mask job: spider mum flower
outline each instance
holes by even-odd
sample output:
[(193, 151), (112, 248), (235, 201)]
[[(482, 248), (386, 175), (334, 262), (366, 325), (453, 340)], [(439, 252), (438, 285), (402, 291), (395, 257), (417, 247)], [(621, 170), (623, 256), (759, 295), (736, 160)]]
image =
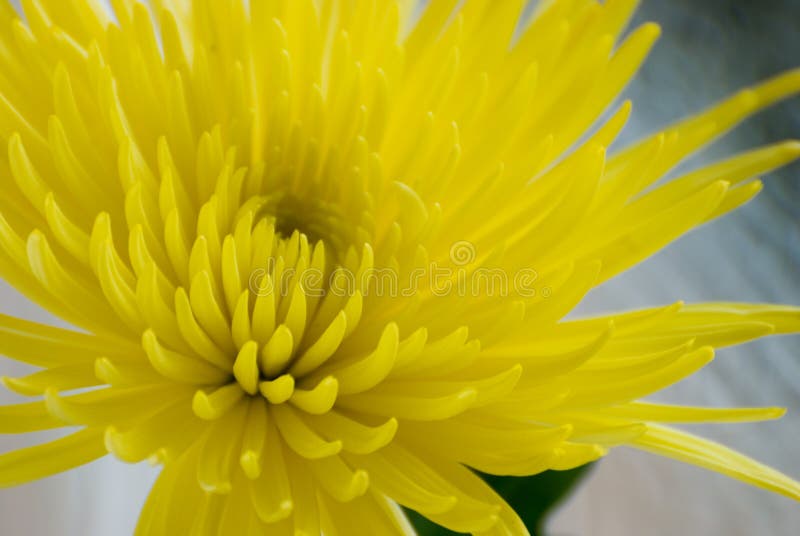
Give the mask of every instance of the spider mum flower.
[(779, 409), (711, 409), (658, 405), (638, 400), (697, 371), (713, 358), (713, 348), (800, 329), (796, 308), (728, 303), (677, 304), (595, 318), (563, 320), (590, 289), (644, 259), (684, 233), (743, 204), (757, 194), (762, 184), (753, 178), (800, 155), (796, 141), (764, 147), (655, 186), (677, 163), (749, 115), (800, 90), (800, 71), (781, 75), (626, 149), (606, 153), (632, 110), (625, 102), (592, 128), (637, 69), (659, 32), (649, 23), (620, 38), (636, 1), (544, 1), (531, 17), (523, 16), (524, 1), (433, 0), (426, 8), (402, 1), (113, 0), (110, 11), (98, 0), (23, 0), (24, 22), (7, 2), (0, 3), (0, 135), (9, 149), (0, 159), (0, 273), (6, 281), (76, 328), (68, 331), (0, 315), (0, 352), (43, 370), (4, 382), (11, 390), (43, 399), (0, 408), (0, 431), (8, 434), (78, 426), (60, 440), (0, 455), (0, 485), (15, 485), (69, 469), (110, 453), (127, 463), (147, 460), (164, 465), (137, 526), (138, 534), (414, 534), (398, 505), (407, 507), (454, 531), (486, 535), (528, 535), (518, 516), (469, 468), (497, 475), (528, 475), (587, 464), (619, 444), (632, 446), (702, 466), (798, 499), (800, 485), (743, 455), (660, 423), (760, 420), (781, 416)]

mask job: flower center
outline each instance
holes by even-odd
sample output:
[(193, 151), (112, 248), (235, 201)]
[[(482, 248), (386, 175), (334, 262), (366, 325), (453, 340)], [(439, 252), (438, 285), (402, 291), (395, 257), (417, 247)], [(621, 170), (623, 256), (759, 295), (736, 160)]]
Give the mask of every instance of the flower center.
[[(262, 397), (274, 405), (289, 401), (314, 413), (328, 412), (336, 400), (338, 385), (336, 379), (326, 374), (324, 365), (336, 352), (360, 319), (362, 303), (355, 276), (362, 263), (354, 248), (345, 251), (346, 263), (338, 261), (339, 256), (331, 254), (329, 243), (342, 243), (345, 235), (332, 233), (331, 220), (344, 221), (320, 204), (309, 210), (298, 197), (283, 195), (253, 197), (242, 207), (232, 234), (225, 237), (219, 252), (221, 269), (217, 279), (198, 268), (204, 257), (213, 257), (213, 252), (192, 253), (195, 274), (188, 303), (199, 324), (219, 348), (228, 350), (224, 356), (208, 355), (208, 360), (223, 365), (226, 358), (233, 379), (212, 390), (198, 391), (194, 401), (195, 412), (203, 418), (214, 419), (223, 415), (244, 396)], [(319, 237), (314, 243), (310, 238), (314, 233)]]
[(298, 193), (285, 186), (277, 186), (267, 195), (255, 195), (243, 204), (241, 211), (255, 209), (256, 219), (265, 219), (274, 223), (274, 230), (282, 239), (290, 239), (296, 231), (301, 233), (307, 242), (313, 244), (325, 242), (332, 260), (337, 260), (339, 253), (346, 253), (348, 248), (356, 243), (358, 238), (364, 234), (360, 220), (364, 219), (360, 201), (357, 207), (343, 202), (330, 192), (322, 191), (322, 186), (309, 192)]

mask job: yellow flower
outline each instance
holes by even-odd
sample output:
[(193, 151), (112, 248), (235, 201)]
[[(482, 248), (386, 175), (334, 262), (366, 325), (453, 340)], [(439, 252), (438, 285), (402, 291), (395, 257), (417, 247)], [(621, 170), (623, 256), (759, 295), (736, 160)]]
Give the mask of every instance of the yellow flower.
[(647, 23), (618, 43), (636, 0), (546, 0), (514, 39), (524, 0), (433, 0), (425, 10), (413, 0), (213, 0), (112, 0), (112, 12), (98, 0), (23, 0), (25, 23), (7, 2), (0, 3), (0, 133), (9, 150), (0, 160), (0, 275), (23, 293), (76, 328), (68, 331), (0, 315), (0, 353), (43, 370), (4, 382), (10, 390), (44, 399), (0, 408), (0, 433), (20, 433), (69, 426), (81, 428), (56, 441), (0, 455), (0, 485), (15, 485), (66, 470), (110, 453), (127, 462), (149, 460), (164, 467), (141, 516), (137, 534), (413, 534), (399, 503), (455, 531), (497, 536), (529, 534), (513, 511), (467, 467), (500, 475), (526, 475), (583, 465), (624, 444), (699, 465), (798, 499), (799, 483), (739, 454), (660, 423), (761, 420), (779, 417), (780, 409), (711, 409), (658, 405), (638, 400), (706, 366), (715, 348), (800, 328), (797, 308), (727, 303), (673, 305), (597, 318), (562, 320), (590, 289), (646, 258), (682, 234), (747, 202), (762, 188), (753, 178), (799, 156), (800, 143), (786, 142), (752, 151), (656, 186), (677, 163), (751, 114), (800, 90), (800, 72), (785, 73), (626, 149), (606, 153), (632, 110), (625, 102), (595, 131), (591, 127), (639, 67), (659, 32)]

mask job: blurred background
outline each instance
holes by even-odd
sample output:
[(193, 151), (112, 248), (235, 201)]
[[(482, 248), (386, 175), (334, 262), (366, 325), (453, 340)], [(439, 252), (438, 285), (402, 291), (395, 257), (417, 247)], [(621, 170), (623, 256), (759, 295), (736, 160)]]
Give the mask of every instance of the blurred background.
[[(643, 70), (625, 94), (633, 100), (633, 116), (623, 135), (628, 141), (696, 111), (740, 88), (800, 65), (800, 0), (644, 0), (635, 22), (657, 21), (664, 32)], [(638, 267), (596, 290), (583, 305), (590, 312), (676, 301), (727, 300), (779, 302), (800, 305), (800, 165), (795, 164), (767, 177), (763, 193), (742, 209), (690, 234)], [(573, 497), (557, 511), (550, 524), (551, 536), (725, 535), (736, 536), (797, 534), (800, 529), (800, 506), (790, 500), (687, 465), (621, 447), (599, 463)], [(698, 374), (652, 398), (666, 402), (715, 406), (732, 405), (776, 405), (788, 408), (788, 415), (779, 421), (759, 424), (693, 426), (686, 428), (722, 442), (800, 479), (800, 336), (790, 336), (720, 350), (715, 361)], [(800, 98), (795, 98), (750, 120), (681, 168), (687, 169), (740, 150), (788, 138), (800, 138)]]
[[(800, 64), (800, 0), (644, 0), (636, 22), (651, 20), (661, 23), (664, 34), (646, 66), (625, 95), (634, 100), (634, 112), (622, 142), (659, 129), (679, 117), (694, 113), (737, 89)], [(595, 291), (581, 308), (585, 313), (669, 303), (676, 301), (727, 300), (779, 302), (800, 305), (800, 165), (793, 165), (767, 178), (765, 191), (753, 202), (732, 215), (696, 231), (647, 262)], [(794, 535), (800, 527), (800, 506), (790, 500), (690, 466), (621, 447), (597, 465), (581, 487), (553, 516), (548, 536), (655, 536), (665, 535), (708, 536)], [(800, 479), (800, 338), (794, 335), (720, 351), (716, 361), (698, 375), (656, 396), (657, 400), (696, 405), (785, 406), (790, 413), (781, 421), (761, 424), (694, 426), (691, 430), (721, 441)], [(157, 470), (150, 467), (126, 465), (108, 458), (85, 467), (18, 488), (0, 490), (0, 534), (11, 536), (121, 536), (130, 533)], [(683, 167), (689, 168), (739, 150), (788, 138), (800, 138), (800, 99), (796, 98), (754, 118)], [(0, 313), (61, 325), (0, 281)], [(0, 436), (0, 452), (44, 441), (53, 434), (46, 432), (24, 437)], [(0, 375), (23, 375), (24, 369), (0, 358)], [(19, 399), (0, 388), (0, 404), (15, 402)]]

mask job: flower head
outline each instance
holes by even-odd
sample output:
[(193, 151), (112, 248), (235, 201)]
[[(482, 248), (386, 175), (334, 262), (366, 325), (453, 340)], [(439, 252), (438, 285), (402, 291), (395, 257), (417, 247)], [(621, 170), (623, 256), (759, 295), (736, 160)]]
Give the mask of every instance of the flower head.
[(711, 409), (658, 405), (638, 400), (699, 370), (713, 358), (714, 348), (800, 328), (800, 312), (790, 307), (725, 303), (674, 305), (580, 320), (563, 319), (593, 287), (638, 263), (689, 230), (737, 207), (757, 195), (762, 183), (750, 179), (800, 156), (800, 143), (788, 142), (762, 148), (655, 185), (674, 165), (749, 115), (800, 90), (800, 72), (785, 73), (626, 149), (607, 152), (632, 110), (626, 102), (592, 128), (644, 59), (659, 31), (648, 23), (620, 40), (636, 1), (546, 1), (520, 23), (525, 1), (433, 0), (424, 9), (414, 1), (113, 0), (110, 12), (97, 0), (23, 0), (25, 23), (6, 2), (0, 3), (0, 133), (9, 150), (0, 160), (0, 275), (36, 302), (77, 328), (66, 331), (0, 315), (0, 352), (43, 370), (4, 382), (9, 389), (44, 399), (0, 408), (0, 432), (20, 433), (66, 426), (81, 427), (62, 439), (0, 456), (0, 485), (14, 485), (71, 468), (111, 453), (124, 461), (164, 464), (138, 525), (139, 534), (352, 534), (354, 525), (370, 527), (370, 534), (413, 534), (399, 504), (455, 531), (498, 536), (528, 534), (519, 518), (470, 468), (497, 475), (528, 475), (587, 464), (617, 445), (628, 445), (703, 466), (798, 499), (800, 484), (738, 453), (659, 423), (757, 420), (779, 417), (780, 409)]

